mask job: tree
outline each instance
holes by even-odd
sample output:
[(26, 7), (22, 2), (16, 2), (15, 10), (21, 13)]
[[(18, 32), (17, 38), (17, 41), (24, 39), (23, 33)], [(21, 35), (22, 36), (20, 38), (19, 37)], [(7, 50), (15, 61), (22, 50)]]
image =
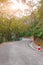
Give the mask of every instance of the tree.
[(36, 36), (42, 38), (43, 38), (43, 3), (42, 5), (43, 1), (43, 0), (41, 0), (41, 4), (40, 2), (41, 5), (38, 10), (36, 14), (36, 17), (34, 19), (35, 23), (33, 24), (34, 28), (33, 26), (34, 34), (35, 35), (34, 38), (36, 38)]

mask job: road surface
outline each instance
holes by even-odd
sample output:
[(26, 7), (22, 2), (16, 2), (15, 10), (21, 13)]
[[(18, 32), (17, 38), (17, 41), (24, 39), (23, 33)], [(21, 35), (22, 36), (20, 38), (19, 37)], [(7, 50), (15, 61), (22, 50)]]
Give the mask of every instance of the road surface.
[(0, 65), (43, 65), (43, 55), (42, 55), (37, 51), (36, 51), (29, 46), (30, 42), (31, 41), (24, 41), (26, 40), (22, 41), (12, 42), (11, 43), (5, 44), (5, 45), (0, 47)]

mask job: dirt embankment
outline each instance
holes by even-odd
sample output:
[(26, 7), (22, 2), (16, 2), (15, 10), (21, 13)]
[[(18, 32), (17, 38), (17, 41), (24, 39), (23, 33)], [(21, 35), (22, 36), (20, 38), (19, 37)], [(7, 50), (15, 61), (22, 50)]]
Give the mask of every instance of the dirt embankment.
[(35, 43), (36, 44), (40, 43), (40, 44), (43, 49), (43, 39), (37, 37), (34, 39)]

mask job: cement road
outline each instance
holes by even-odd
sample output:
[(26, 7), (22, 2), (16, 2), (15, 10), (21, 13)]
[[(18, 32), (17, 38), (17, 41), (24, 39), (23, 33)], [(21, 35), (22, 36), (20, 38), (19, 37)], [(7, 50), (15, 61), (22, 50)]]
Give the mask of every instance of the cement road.
[(43, 55), (42, 55), (37, 51), (36, 51), (29, 46), (30, 42), (31, 41), (27, 41), (23, 40), (25, 41), (20, 41), (8, 43), (3, 46), (0, 47), (0, 65), (43, 65)]

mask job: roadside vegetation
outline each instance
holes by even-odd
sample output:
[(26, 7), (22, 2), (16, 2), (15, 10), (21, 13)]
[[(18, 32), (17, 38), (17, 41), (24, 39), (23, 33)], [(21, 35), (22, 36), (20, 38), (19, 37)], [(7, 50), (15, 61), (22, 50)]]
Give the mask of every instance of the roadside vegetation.
[(41, 0), (41, 6), (38, 11), (37, 14), (37, 22), (35, 28), (34, 37), (35, 42), (36, 40), (36, 44), (40, 43), (42, 48), (43, 48), (43, 0)]
[(2, 16), (1, 17), (1, 12), (0, 15), (0, 43), (9, 41), (13, 41), (20, 40), (21, 37), (27, 37), (34, 36), (34, 40), (36, 44), (40, 43), (43, 48), (43, 0), (41, 0), (41, 6), (37, 8), (39, 8), (37, 12), (35, 12), (35, 11), (31, 13), (31, 15), (27, 17), (23, 17), (19, 19), (17, 19), (14, 17), (13, 17), (10, 19), (6, 18)]

